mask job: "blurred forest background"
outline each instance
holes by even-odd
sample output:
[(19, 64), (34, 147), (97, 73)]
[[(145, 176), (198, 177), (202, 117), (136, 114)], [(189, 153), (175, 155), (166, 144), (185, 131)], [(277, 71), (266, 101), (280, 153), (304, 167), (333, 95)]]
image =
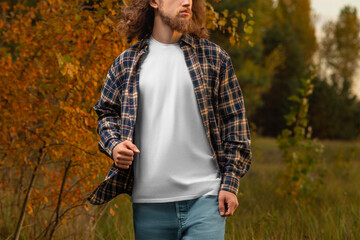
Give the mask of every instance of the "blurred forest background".
[[(206, 4), (208, 15), (207, 27), (210, 31), (210, 40), (220, 45), (230, 54), (244, 96), (248, 119), (251, 125), (253, 161), (250, 171), (241, 181), (238, 208), (235, 215), (227, 220), (226, 239), (360, 239), (360, 192), (356, 183), (360, 181), (360, 97), (354, 90), (354, 84), (359, 81), (360, 31), (359, 9), (353, 6), (345, 6), (339, 10), (337, 19), (323, 25), (324, 39), (316, 39), (314, 20), (310, 0), (207, 0)], [(114, 59), (130, 45), (115, 31), (123, 1), (111, 0), (50, 0), (2, 1), (0, 21), (0, 110), (0, 239), (133, 239), (131, 203), (125, 194), (102, 206), (91, 206), (84, 200), (103, 179), (112, 161), (99, 152), (97, 145), (99, 138), (96, 132), (96, 114), (92, 108), (97, 101), (107, 72)]]
[[(339, 10), (339, 15), (336, 22), (328, 22), (323, 28), (325, 39), (316, 39), (314, 17), (311, 13), (309, 1), (278, 1), (277, 5), (270, 1), (264, 0), (250, 1), (230, 1), (222, 0), (217, 10), (232, 9), (245, 10), (250, 7), (256, 12), (253, 19), (256, 23), (251, 39), (254, 43), (253, 48), (243, 41), (239, 48), (226, 43), (226, 36), (215, 31), (212, 36), (215, 41), (222, 44), (231, 54), (241, 86), (244, 92), (249, 121), (255, 124), (260, 134), (264, 136), (276, 137), (287, 124), (283, 116), (289, 112), (290, 104), (287, 98), (294, 94), (301, 84), (300, 80), (311, 64), (321, 64), (318, 75), (314, 80), (315, 88), (309, 104), (309, 121), (312, 128), (314, 137), (329, 139), (345, 139), (349, 140), (359, 138), (360, 130), (360, 113), (359, 96), (356, 96), (352, 90), (354, 81), (360, 81), (356, 76), (356, 71), (359, 71), (360, 47), (360, 26), (357, 8), (349, 6)], [(325, 71), (332, 72), (325, 77)]]

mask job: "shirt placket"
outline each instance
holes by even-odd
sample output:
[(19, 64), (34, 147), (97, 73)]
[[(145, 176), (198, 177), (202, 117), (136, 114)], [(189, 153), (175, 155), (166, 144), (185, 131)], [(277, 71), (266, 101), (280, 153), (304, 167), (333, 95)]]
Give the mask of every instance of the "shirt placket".
[(133, 115), (133, 119), (130, 136), (131, 136), (132, 142), (135, 142), (135, 125), (136, 121), (138, 104), (139, 86), (139, 81), (140, 73), (139, 69), (142, 61), (142, 57), (147, 51), (148, 53), (148, 45), (145, 45), (144, 49), (141, 50), (138, 55), (136, 59), (136, 61), (133, 67), (133, 70), (132, 75), (135, 75), (135, 81), (131, 81), (132, 88), (134, 92), (131, 93), (131, 97), (129, 100), (131, 105), (134, 104), (134, 112), (129, 114)]
[(203, 81), (204, 77), (198, 60), (193, 49), (188, 46), (181, 46), (185, 56), (185, 60), (192, 80), (196, 98), (202, 120), (203, 125), (205, 129), (207, 138), (209, 142), (212, 152), (213, 156), (213, 160), (215, 161), (220, 173), (220, 168), (218, 160), (214, 149), (211, 140), (209, 125), (208, 115), (208, 108), (207, 103), (208, 97), (206, 89), (206, 85)]

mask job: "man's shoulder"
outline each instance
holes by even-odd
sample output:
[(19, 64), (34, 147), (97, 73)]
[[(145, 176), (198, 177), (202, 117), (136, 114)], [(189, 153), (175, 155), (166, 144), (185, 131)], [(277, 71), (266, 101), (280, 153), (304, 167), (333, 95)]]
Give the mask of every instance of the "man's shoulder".
[(133, 56), (134, 55), (139, 51), (141, 43), (141, 41), (139, 41), (134, 44), (130, 46), (119, 55), (123, 55), (125, 57)]
[(135, 60), (136, 55), (140, 45), (140, 42), (138, 42), (130, 46), (118, 55), (115, 61), (118, 65), (121, 64), (121, 65), (126, 67)]
[(140, 46), (140, 41), (139, 41), (134, 44), (130, 46), (121, 53), (120, 53), (118, 57), (119, 59), (123, 59), (125, 58), (131, 60), (129, 59), (134, 58)]

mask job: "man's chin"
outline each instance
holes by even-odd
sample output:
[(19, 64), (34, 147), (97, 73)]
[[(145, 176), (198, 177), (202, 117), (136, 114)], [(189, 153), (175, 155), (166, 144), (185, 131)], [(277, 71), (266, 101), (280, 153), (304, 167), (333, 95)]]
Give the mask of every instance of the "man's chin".
[(176, 29), (172, 29), (183, 34), (185, 34), (189, 32), (189, 28), (174, 28)]
[(167, 17), (163, 16), (162, 15), (163, 21), (163, 22), (169, 26), (172, 29), (183, 34), (188, 32), (190, 28), (190, 24), (191, 19), (184, 18), (183, 16), (178, 16), (174, 19), (171, 19)]
[(189, 20), (185, 20), (183, 21), (179, 21), (178, 24), (178, 28), (174, 30), (176, 30), (182, 33), (186, 33), (188, 32), (190, 28), (190, 24)]

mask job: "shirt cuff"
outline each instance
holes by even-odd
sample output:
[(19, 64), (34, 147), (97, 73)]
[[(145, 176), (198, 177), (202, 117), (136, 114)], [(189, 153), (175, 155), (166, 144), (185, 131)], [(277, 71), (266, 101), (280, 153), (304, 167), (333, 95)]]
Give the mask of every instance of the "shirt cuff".
[(232, 175), (225, 175), (222, 180), (222, 181), (221, 185), (220, 190), (228, 191), (236, 195), (237, 195), (239, 187), (239, 179), (236, 177)]

